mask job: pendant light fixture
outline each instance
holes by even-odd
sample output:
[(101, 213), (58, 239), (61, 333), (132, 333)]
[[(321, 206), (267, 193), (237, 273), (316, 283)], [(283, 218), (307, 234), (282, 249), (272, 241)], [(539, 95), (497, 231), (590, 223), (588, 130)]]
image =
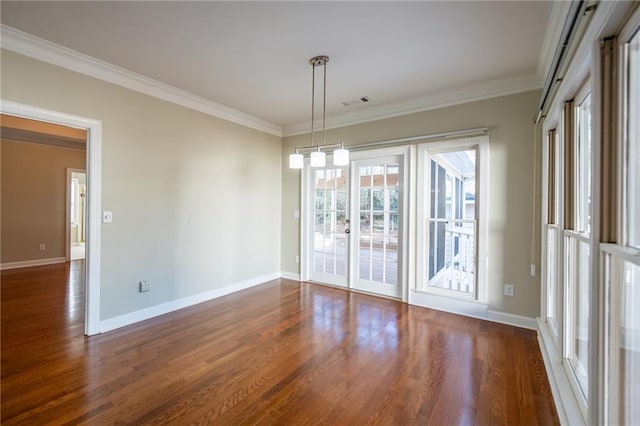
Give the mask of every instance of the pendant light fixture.
[[(326, 144), (326, 65), (330, 57), (323, 55), (312, 57), (309, 61), (313, 68), (312, 77), (312, 97), (311, 120), (311, 145), (306, 147), (296, 148), (294, 153), (290, 154), (289, 159), (289, 167), (293, 169), (302, 169), (304, 166), (304, 153), (310, 153), (310, 163), (311, 167), (324, 167), (326, 164), (326, 157), (325, 150), (335, 148), (333, 152), (333, 164), (336, 166), (345, 166), (349, 164), (349, 151), (345, 149), (342, 141), (337, 144)], [(315, 123), (315, 71), (318, 66), (323, 66), (323, 101), (322, 124), (322, 145), (314, 143)]]
[(349, 164), (349, 152), (348, 150), (344, 148), (342, 140), (340, 143), (340, 147), (334, 150), (333, 153), (333, 164), (337, 166), (345, 166)]
[(289, 155), (289, 167), (292, 169), (302, 169), (304, 165), (304, 157), (303, 155), (299, 153), (298, 148), (297, 150), (296, 148), (295, 153)]

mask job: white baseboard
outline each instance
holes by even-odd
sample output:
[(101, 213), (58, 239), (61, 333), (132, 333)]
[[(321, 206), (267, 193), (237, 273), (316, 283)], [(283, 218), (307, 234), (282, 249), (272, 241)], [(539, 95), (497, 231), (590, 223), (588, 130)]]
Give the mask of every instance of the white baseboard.
[(577, 401), (575, 397), (564, 368), (561, 359), (553, 342), (553, 338), (544, 321), (540, 318), (537, 319), (538, 329), (538, 341), (549, 383), (559, 419), (562, 425), (584, 425), (585, 422), (583, 418)]
[(537, 323), (535, 319), (528, 317), (496, 311), (488, 310), (487, 315), (485, 319), (491, 321), (515, 326), (532, 330), (537, 330)]
[(288, 279), (296, 281), (300, 281), (300, 274), (291, 272), (283, 271), (282, 271), (280, 275), (281, 279), (282, 278)]
[(423, 292), (413, 291), (410, 292), (409, 303), (414, 305), (461, 315), (505, 324), (533, 330), (537, 330), (537, 324), (535, 319), (517, 315), (496, 311), (488, 310), (488, 304), (472, 300), (457, 299), (445, 296)]
[(54, 258), (38, 259), (23, 261), (4, 263), (0, 264), (0, 270), (4, 270), (20, 268), (38, 266), (48, 265), (52, 264), (63, 263), (68, 260), (64, 257), (56, 257)]
[(161, 304), (108, 319), (100, 321), (99, 329), (101, 334), (106, 332), (175, 311), (233, 293), (268, 282), (275, 279), (280, 278), (281, 273), (277, 272), (264, 275), (194, 295), (171, 301)]

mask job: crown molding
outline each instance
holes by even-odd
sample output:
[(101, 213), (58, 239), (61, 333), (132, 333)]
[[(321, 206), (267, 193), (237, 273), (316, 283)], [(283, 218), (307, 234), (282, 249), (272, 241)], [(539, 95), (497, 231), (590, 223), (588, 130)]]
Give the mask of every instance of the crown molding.
[[(267, 121), (147, 77), (67, 48), (2, 24), (1, 29), (1, 48), (120, 86), (250, 128), (280, 137), (308, 133), (311, 122), (306, 122), (283, 126)], [(537, 74), (522, 77), (497, 79), (434, 94), (430, 96), (408, 102), (370, 107), (327, 117), (327, 129), (342, 127), (476, 101), (538, 89), (542, 87), (542, 80)], [(554, 52), (552, 41), (546, 40), (542, 50), (552, 56)], [(538, 69), (540, 69), (543, 56), (541, 52)], [(552, 15), (556, 9), (555, 5)]]
[[(337, 128), (415, 113), (456, 105), (493, 98), (534, 90), (542, 88), (542, 81), (538, 74), (518, 77), (497, 79), (436, 93), (430, 96), (408, 102), (389, 105), (385, 105), (352, 111), (336, 116), (327, 117), (327, 129)], [(283, 126), (283, 137), (309, 133), (310, 122)]]
[(538, 61), (537, 74), (544, 80), (548, 72), (557, 48), (564, 24), (571, 5), (571, 1), (555, 1), (553, 4), (550, 16)]
[(111, 83), (166, 101), (250, 128), (277, 136), (283, 137), (282, 126), (261, 119), (205, 98), (193, 94), (139, 74), (89, 56), (2, 24), (1, 29), (1, 47), (7, 50)]

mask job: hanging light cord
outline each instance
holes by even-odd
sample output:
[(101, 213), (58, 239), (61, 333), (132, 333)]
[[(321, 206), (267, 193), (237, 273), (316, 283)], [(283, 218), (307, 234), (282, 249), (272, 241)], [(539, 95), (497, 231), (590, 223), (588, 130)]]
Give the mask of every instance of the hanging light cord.
[(324, 68), (323, 83), (324, 88), (323, 91), (323, 145), (326, 144), (326, 62), (325, 60), (323, 67)]
[(311, 144), (313, 147), (314, 143), (314, 121), (315, 93), (315, 64), (312, 64), (313, 71), (312, 74), (312, 104), (311, 113), (312, 117), (311, 122)]

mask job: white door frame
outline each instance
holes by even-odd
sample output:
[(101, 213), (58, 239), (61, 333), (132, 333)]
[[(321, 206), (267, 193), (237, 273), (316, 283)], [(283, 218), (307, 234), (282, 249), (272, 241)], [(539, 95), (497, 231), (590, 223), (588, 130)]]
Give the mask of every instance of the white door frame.
[(0, 113), (73, 127), (87, 130), (87, 147), (86, 151), (87, 159), (86, 167), (87, 179), (87, 229), (86, 238), (87, 244), (86, 267), (85, 335), (99, 334), (100, 312), (100, 266), (101, 256), (100, 252), (101, 230), (101, 182), (102, 138), (102, 125), (101, 121), (22, 104), (10, 101), (0, 100)]
[(66, 203), (65, 212), (66, 210), (65, 219), (65, 255), (66, 261), (70, 261), (70, 244), (71, 246), (70, 237), (70, 221), (71, 213), (70, 209), (71, 193), (70, 189), (72, 177), (73, 173), (86, 173), (86, 169), (68, 168), (66, 170)]

